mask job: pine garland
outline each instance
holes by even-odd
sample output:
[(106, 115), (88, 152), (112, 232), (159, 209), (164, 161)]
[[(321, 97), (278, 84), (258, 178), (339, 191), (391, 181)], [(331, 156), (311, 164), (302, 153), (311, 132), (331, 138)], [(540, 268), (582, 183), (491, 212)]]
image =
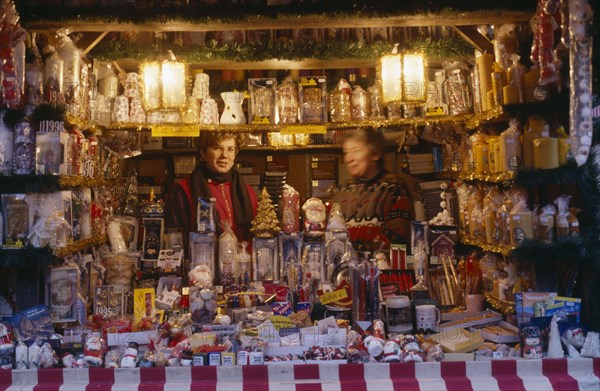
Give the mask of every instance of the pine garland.
[[(391, 51), (393, 47), (389, 42), (378, 41), (370, 44), (363, 40), (353, 41), (309, 41), (297, 42), (289, 39), (246, 44), (242, 43), (229, 43), (221, 45), (215, 40), (208, 41), (205, 46), (193, 45), (180, 46), (173, 44), (163, 50), (171, 49), (178, 59), (193, 63), (199, 63), (220, 60), (239, 62), (256, 62), (276, 59), (281, 60), (298, 61), (306, 59), (329, 60), (352, 59), (375, 60), (383, 54)], [(114, 61), (125, 58), (133, 59), (140, 62), (156, 60), (156, 54), (161, 52), (157, 45), (119, 40), (103, 40), (88, 53), (92, 58), (104, 61)], [(466, 42), (459, 38), (447, 37), (439, 40), (433, 40), (429, 38), (421, 38), (410, 43), (408, 49), (421, 51), (433, 58), (463, 57), (472, 55), (473, 50)]]

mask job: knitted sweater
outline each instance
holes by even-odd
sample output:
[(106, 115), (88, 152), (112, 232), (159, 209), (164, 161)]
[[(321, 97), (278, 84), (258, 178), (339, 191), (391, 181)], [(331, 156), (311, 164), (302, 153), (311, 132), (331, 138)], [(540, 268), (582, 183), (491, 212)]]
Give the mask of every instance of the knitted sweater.
[(374, 251), (381, 248), (389, 249), (389, 243), (410, 243), (410, 223), (414, 218), (414, 209), (412, 201), (409, 196), (408, 187), (402, 180), (392, 173), (382, 172), (368, 181), (364, 182), (355, 180), (339, 188), (329, 202), (339, 204), (346, 220), (351, 242), (358, 251)]

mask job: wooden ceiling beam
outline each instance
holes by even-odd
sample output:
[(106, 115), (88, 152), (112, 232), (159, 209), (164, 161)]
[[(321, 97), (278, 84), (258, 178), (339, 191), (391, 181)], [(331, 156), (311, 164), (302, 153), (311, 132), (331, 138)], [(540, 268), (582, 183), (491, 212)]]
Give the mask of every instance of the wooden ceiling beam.
[(494, 51), (492, 42), (488, 38), (484, 36), (477, 30), (477, 26), (459, 26), (453, 25), (452, 28), (459, 36), (476, 49), (482, 52), (493, 53)]
[(526, 22), (533, 16), (531, 11), (501, 11), (493, 13), (486, 11), (460, 12), (445, 12), (437, 14), (401, 15), (390, 17), (342, 17), (338, 18), (315, 15), (296, 17), (287, 17), (283, 16), (275, 19), (256, 16), (251, 16), (245, 21), (226, 22), (222, 21), (202, 22), (186, 22), (174, 20), (167, 23), (141, 23), (137, 24), (129, 22), (118, 23), (106, 22), (100, 20), (96, 22), (72, 21), (51, 22), (53, 21), (27, 22), (24, 27), (30, 31), (48, 32), (66, 28), (71, 32), (102, 32), (106, 31), (119, 32), (161, 31), (165, 32), (176, 31), (200, 32), (207, 31), (254, 30), (297, 29), (350, 28), (395, 27), (446, 26), (463, 26), (485, 24), (498, 24)]
[(81, 49), (84, 56), (92, 50), (102, 39), (108, 35), (109, 31), (105, 31), (101, 32), (84, 32), (78, 33), (81, 37), (76, 41), (76, 45)]

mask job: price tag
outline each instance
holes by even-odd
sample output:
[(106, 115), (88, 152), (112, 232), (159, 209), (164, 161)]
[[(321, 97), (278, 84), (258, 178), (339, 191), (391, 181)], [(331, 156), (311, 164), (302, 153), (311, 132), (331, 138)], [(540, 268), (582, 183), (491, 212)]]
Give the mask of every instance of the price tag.
[(322, 125), (309, 125), (303, 124), (305, 125), (290, 125), (283, 127), (280, 132), (282, 134), (326, 134), (327, 128)]
[(151, 132), (152, 137), (199, 137), (199, 131), (197, 126), (180, 126), (182, 125), (174, 126), (170, 126), (159, 125), (151, 127)]
[(269, 318), (269, 319), (276, 330), (280, 330), (282, 328), (289, 328), (294, 326), (294, 323), (287, 317), (278, 315), (274, 315)]
[(348, 297), (346, 289), (340, 289), (335, 291), (324, 293), (324, 294), (320, 296), (321, 303), (325, 305), (330, 303), (344, 299)]

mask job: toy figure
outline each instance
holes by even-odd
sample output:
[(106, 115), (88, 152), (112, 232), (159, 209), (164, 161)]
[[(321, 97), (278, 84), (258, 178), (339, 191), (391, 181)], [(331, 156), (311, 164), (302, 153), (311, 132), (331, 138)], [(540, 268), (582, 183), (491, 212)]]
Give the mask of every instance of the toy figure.
[(314, 234), (318, 234), (323, 233), (326, 227), (326, 209), (324, 204), (319, 198), (312, 197), (306, 201), (302, 207), (305, 216), (304, 221), (304, 228), (305, 232)]
[(104, 344), (102, 339), (96, 336), (90, 336), (86, 338), (84, 346), (84, 359), (87, 364), (91, 366), (101, 366), (103, 361), (103, 356)]
[(125, 352), (121, 361), (121, 368), (134, 368), (137, 366), (138, 358), (139, 344), (135, 342), (129, 342), (128, 346), (125, 348)]

